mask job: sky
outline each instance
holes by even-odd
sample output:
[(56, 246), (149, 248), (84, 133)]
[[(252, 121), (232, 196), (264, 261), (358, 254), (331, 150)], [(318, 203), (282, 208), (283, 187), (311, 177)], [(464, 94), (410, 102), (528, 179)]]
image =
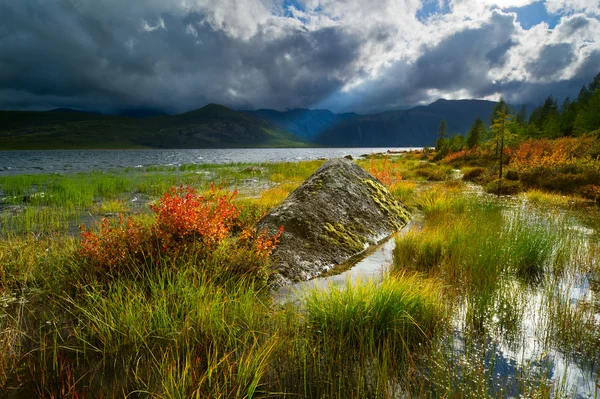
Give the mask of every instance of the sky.
[(600, 0), (179, 0), (0, 0), (0, 109), (41, 110), (63, 107), (111, 113), (137, 109), (181, 113), (215, 102), (237, 109), (260, 109), (323, 108), (338, 112), (373, 113), (431, 103), (439, 98), (454, 99), (471, 98), (497, 100), (502, 96), (511, 104), (538, 104), (550, 94), (556, 98), (573, 97), (600, 72)]

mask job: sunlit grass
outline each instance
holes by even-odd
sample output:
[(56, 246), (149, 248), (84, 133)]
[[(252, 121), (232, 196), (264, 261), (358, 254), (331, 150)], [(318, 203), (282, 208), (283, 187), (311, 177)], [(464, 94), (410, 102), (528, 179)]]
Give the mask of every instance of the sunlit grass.
[(417, 186), (417, 182), (403, 181), (399, 181), (391, 191), (394, 196), (403, 203), (406, 204), (411, 203), (413, 200)]
[(15, 233), (25, 234), (30, 232), (41, 233), (46, 233), (65, 232), (78, 224), (82, 213), (74, 209), (57, 207), (46, 207), (24, 206), (18, 208), (0, 213), (0, 229), (3, 235)]
[(93, 207), (94, 213), (102, 214), (106, 214), (123, 213), (128, 212), (130, 209), (127, 203), (122, 200), (104, 200), (99, 203)]
[(294, 182), (290, 182), (288, 183), (282, 183), (272, 188), (262, 191), (257, 199), (253, 200), (257, 205), (268, 209), (276, 206), (283, 202), (287, 198), (291, 192), (297, 188), (299, 184)]
[(520, 193), (520, 198), (524, 199), (531, 203), (536, 205), (557, 206), (564, 207), (573, 204), (581, 204), (586, 202), (586, 200), (582, 198), (575, 196), (570, 195), (570, 196), (548, 192), (536, 189), (531, 189), (526, 192), (521, 194)]
[(77, 244), (77, 239), (63, 235), (40, 235), (31, 233), (26, 235), (19, 235), (15, 234), (8, 236), (0, 237), (0, 293), (11, 291), (19, 287), (36, 286), (43, 286), (46, 279), (50, 279), (53, 273), (70, 258)]
[(567, 260), (557, 257), (562, 244), (571, 243), (573, 250), (574, 244), (569, 241), (568, 231), (562, 222), (554, 223), (551, 219), (545, 220), (541, 217), (537, 220), (521, 214), (519, 210), (504, 211), (501, 205), (485, 200), (474, 200), (432, 190), (421, 194), (417, 202), (427, 217), (425, 227), (419, 231), (414, 231), (397, 239), (396, 260), (397, 267), (406, 267), (424, 271), (435, 268), (446, 280), (471, 286), (480, 279), (486, 280), (493, 279), (498, 275), (509, 271), (528, 281), (538, 280), (551, 267), (560, 267), (559, 263)]
[(415, 206), (419, 209), (426, 215), (430, 215), (446, 213), (453, 211), (461, 214), (466, 208), (467, 201), (465, 196), (461, 194), (456, 194), (455, 190), (450, 190), (440, 187), (431, 187), (419, 193), (419, 194), (414, 201)]
[(573, 219), (543, 204), (544, 211), (521, 204), (517, 206), (483, 197), (463, 198), (459, 206), (451, 206), (456, 194), (440, 189), (420, 192), (416, 201), (426, 215), (423, 229), (415, 229), (398, 238), (394, 256), (396, 270), (415, 270), (440, 279), (445, 285), (445, 302), (451, 311), (455, 311), (454, 320), (462, 336), (457, 354), (455, 337), (422, 360), (430, 371), (423, 386), (413, 383), (412, 388), (421, 394), (466, 397), (495, 397), (519, 393), (539, 397), (551, 397), (558, 392), (567, 397), (574, 387), (568, 384), (563, 376), (551, 376), (551, 364), (537, 368), (526, 364), (516, 374), (496, 375), (493, 365), (482, 360), (494, 355), (495, 348), (487, 348), (488, 343), (499, 341), (509, 345), (519, 345), (522, 340), (531, 340), (531, 314), (524, 312), (540, 294), (545, 298), (534, 311), (538, 314), (539, 339), (544, 343), (540, 351), (558, 351), (575, 358), (588, 359), (597, 357), (600, 326), (598, 322), (593, 296), (574, 301), (569, 299), (570, 285), (564, 283), (574, 276), (588, 276), (595, 276), (598, 251), (598, 240), (586, 230), (572, 228)]
[[(363, 166), (389, 167), (394, 176), (393, 195), (423, 214), (412, 230), (397, 239), (393, 272), (379, 284), (372, 281), (308, 293), (301, 305), (274, 305), (263, 280), (237, 274), (253, 258), (226, 241), (209, 257), (191, 249), (172, 257), (147, 258), (144, 266), (119, 275), (106, 276), (77, 257), (77, 224), (83, 220), (93, 230), (103, 214), (135, 212), (144, 225), (151, 226), (155, 217), (143, 211), (172, 186), (190, 185), (209, 195), (211, 183), (225, 190), (241, 189), (234, 202), (240, 207), (240, 225), (252, 225), (269, 210), (281, 203), (323, 161), (271, 164), (194, 165), (136, 169), (122, 172), (0, 177), (1, 204), (0, 273), (0, 396), (17, 391), (25, 397), (119, 397), (132, 396), (171, 398), (194, 397), (226, 398), (255, 397), (321, 398), (468, 397), (569, 397), (573, 389), (562, 375), (552, 375), (546, 355), (562, 354), (577, 361), (597, 358), (599, 352), (600, 270), (597, 223), (578, 224), (582, 210), (567, 207), (574, 199), (534, 192), (521, 195), (528, 201), (471, 196), (460, 181), (452, 179), (452, 168), (422, 162), (415, 155), (361, 160)], [(506, 370), (498, 353), (507, 348), (517, 348), (534, 334), (540, 351), (537, 361), (518, 361)], [(532, 307), (542, 322), (531, 332)], [(140, 197), (141, 206), (130, 199)]]
[(423, 279), (416, 274), (396, 273), (378, 284), (371, 281), (361, 282), (354, 285), (350, 282), (342, 289), (331, 287), (326, 291), (314, 290), (308, 293), (304, 299), (308, 314), (308, 323), (326, 339), (341, 340), (350, 347), (358, 345), (365, 340), (372, 340), (376, 343), (382, 343), (389, 339), (393, 339), (406, 346), (414, 345), (431, 335), (434, 327), (442, 318), (439, 299), (440, 287), (436, 282)]
[(313, 173), (325, 162), (323, 161), (305, 161), (303, 162), (289, 162), (266, 164), (261, 164), (261, 167), (268, 169), (269, 177), (271, 181), (276, 183), (289, 182), (294, 182), (301, 183)]
[[(108, 287), (91, 282), (78, 288), (73, 295), (61, 294), (56, 300), (77, 323), (46, 328), (39, 338), (42, 342), (62, 336), (65, 328), (69, 331), (66, 340), (60, 340), (55, 348), (46, 348), (48, 357), (40, 358), (28, 357), (28, 363), (34, 379), (46, 379), (46, 389), (51, 392), (69, 391), (80, 394), (85, 385), (94, 386), (94, 392), (105, 397), (119, 397), (142, 387), (148, 392), (171, 398), (194, 395), (246, 397), (259, 388), (267, 369), (268, 360), (279, 341), (276, 330), (270, 328), (271, 311), (263, 294), (243, 282), (226, 288), (215, 284), (202, 271), (180, 263), (178, 273), (162, 267), (164, 271), (145, 274), (140, 281), (118, 280)], [(77, 365), (74, 380), (65, 379), (66, 370), (52, 371), (54, 362)]]

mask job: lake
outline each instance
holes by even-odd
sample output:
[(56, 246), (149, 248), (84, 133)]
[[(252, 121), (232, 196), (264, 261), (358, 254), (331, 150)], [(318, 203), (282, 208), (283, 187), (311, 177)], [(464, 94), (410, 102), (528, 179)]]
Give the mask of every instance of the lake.
[(158, 166), (178, 166), (188, 164), (217, 164), (255, 162), (284, 162), (342, 157), (348, 155), (356, 157), (366, 154), (371, 154), (389, 151), (407, 151), (414, 148), (400, 147), (387, 147), (383, 148), (307, 148), (201, 149), (165, 149), (143, 150), (50, 150), (0, 151), (0, 175), (17, 174), (48, 173), (63, 173), (84, 172), (92, 170), (108, 170), (137, 167)]

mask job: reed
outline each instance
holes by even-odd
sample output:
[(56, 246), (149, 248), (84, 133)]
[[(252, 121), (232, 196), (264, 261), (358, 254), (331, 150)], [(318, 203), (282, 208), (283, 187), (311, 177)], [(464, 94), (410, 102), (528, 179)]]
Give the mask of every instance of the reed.
[(519, 195), (520, 198), (527, 201), (532, 204), (540, 206), (559, 207), (566, 207), (573, 204), (582, 204), (587, 201), (583, 198), (571, 195), (565, 195), (547, 192), (542, 190), (535, 189), (531, 189), (526, 192)]
[(439, 286), (432, 281), (421, 279), (417, 274), (399, 273), (385, 279), (379, 284), (369, 281), (353, 285), (349, 281), (343, 290), (332, 287), (325, 291), (311, 291), (304, 299), (308, 315), (308, 322), (312, 329), (319, 332), (322, 336), (337, 342), (342, 341), (349, 347), (355, 347), (365, 340), (371, 340), (377, 345), (393, 339), (408, 347), (421, 342), (431, 335), (432, 331), (441, 318), (441, 311), (439, 307)]
[[(417, 156), (373, 158), (374, 166), (401, 178), (393, 181), (395, 195), (423, 213), (423, 222), (397, 240), (393, 269), (379, 284), (372, 281), (307, 293), (300, 305), (272, 303), (266, 280), (270, 262), (238, 234), (280, 202), (323, 162), (319, 161), (283, 164), (188, 165), (125, 170), (121, 172), (0, 177), (1, 204), (0, 265), (0, 396), (13, 397), (316, 398), (479, 397), (570, 397), (575, 389), (566, 375), (553, 374), (551, 359), (563, 357), (589, 364), (599, 356), (598, 299), (600, 295), (598, 221), (596, 208), (573, 208), (538, 193), (541, 200), (502, 199), (465, 193), (464, 184), (450, 179), (452, 169), (422, 163)], [(136, 211), (135, 225), (150, 235), (159, 218), (146, 208), (160, 206), (160, 198), (173, 184), (193, 189), (201, 196), (222, 196), (228, 189), (239, 188), (241, 194), (230, 202), (238, 209), (228, 236), (211, 248), (183, 233), (175, 251), (154, 250), (139, 258), (135, 250), (107, 269), (82, 256), (80, 236), (66, 235), (82, 220), (92, 234), (100, 234), (97, 214)], [(513, 361), (501, 354), (508, 348), (527, 348), (533, 338), (540, 347), (538, 356)], [(423, 182), (425, 172), (444, 176), (443, 182)], [(108, 227), (119, 228), (119, 221), (114, 217)], [(130, 201), (133, 196), (141, 198), (143, 206)], [(594, 395), (593, 381), (589, 391), (577, 393)], [(106, 255), (102, 246), (90, 247)], [(211, 181), (223, 188), (211, 190)]]

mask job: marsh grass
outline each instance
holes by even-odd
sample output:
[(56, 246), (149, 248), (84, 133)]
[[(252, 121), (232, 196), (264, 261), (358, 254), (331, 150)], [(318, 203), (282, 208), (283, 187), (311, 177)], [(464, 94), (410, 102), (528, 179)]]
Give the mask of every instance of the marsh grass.
[[(221, 395), (238, 390), (232, 397), (241, 397), (255, 390), (265, 370), (264, 356), (268, 356), (277, 341), (277, 335), (261, 333), (265, 328), (265, 315), (270, 313), (263, 294), (244, 283), (226, 288), (214, 284), (202, 271), (178, 265), (179, 272), (168, 271), (144, 276), (141, 283), (134, 284), (118, 281), (109, 288), (86, 286), (78, 294), (81, 298), (65, 297), (65, 301), (72, 316), (85, 322), (72, 327), (72, 340), (64, 345), (73, 352), (96, 353), (103, 361), (119, 363), (126, 375), (115, 374), (105, 395), (118, 391), (132, 391), (140, 379), (150, 392), (162, 392), (165, 397), (178, 397), (196, 393)], [(184, 378), (185, 385), (178, 381), (183, 371)]]
[[(501, 344), (509, 348), (529, 347), (534, 338), (544, 343), (539, 356), (555, 350), (571, 359), (597, 359), (600, 326), (594, 295), (573, 300), (569, 293), (572, 288), (581, 293), (581, 282), (574, 286), (565, 282), (573, 276), (585, 276), (584, 282), (595, 275), (598, 241), (588, 230), (573, 228), (573, 213), (530, 206), (521, 202), (508, 200), (498, 201), (488, 197), (465, 196), (438, 188), (422, 192), (416, 200), (425, 215), (425, 226), (398, 237), (394, 257), (396, 270), (414, 270), (439, 279), (444, 285), (444, 302), (453, 318), (460, 340), (456, 342), (456, 335), (450, 334), (421, 361), (426, 382), (419, 393), (435, 397), (509, 397), (517, 395), (528, 397), (569, 397), (574, 389), (595, 390), (592, 384), (584, 388), (571, 386), (565, 376), (552, 375), (552, 361), (525, 359), (513, 373), (495, 371), (493, 361), (504, 361), (502, 356), (498, 357), (496, 346)], [(530, 309), (534, 303), (540, 303), (536, 309)], [(464, 196), (456, 203), (455, 195)], [(415, 381), (411, 389), (419, 387)], [(534, 298), (545, 298), (541, 303)]]
[(4, 292), (11, 292), (23, 288), (42, 285), (56, 273), (58, 267), (66, 261), (77, 246), (77, 240), (72, 237), (61, 235), (42, 235), (30, 233), (26, 235), (14, 235), (6, 237), (0, 237), (0, 294)]
[(450, 212), (461, 213), (467, 209), (467, 197), (461, 194), (458, 186), (445, 187), (447, 186), (432, 186), (420, 191), (413, 202), (416, 207), (428, 217), (432, 217), (438, 215), (449, 214)]
[(526, 192), (520, 194), (519, 197), (535, 205), (553, 207), (565, 207), (578, 204), (583, 204), (587, 201), (580, 197), (572, 195), (567, 195), (552, 193), (536, 189), (531, 189)]
[[(306, 293), (302, 300), (305, 309), (301, 314), (302, 320), (296, 316), (294, 338), (282, 347), (275, 368), (279, 377), (280, 391), (289, 393), (291, 398), (298, 394), (303, 397), (393, 398), (404, 392), (408, 382), (407, 373), (411, 373), (413, 361), (425, 348), (445, 322), (443, 310), (439, 301), (441, 288), (437, 282), (425, 279), (413, 273), (401, 273), (388, 276), (379, 284), (372, 281), (348, 282), (345, 287), (331, 287), (325, 291), (313, 290)], [(297, 309), (292, 309), (290, 314), (297, 314)]]
[(371, 281), (363, 282), (354, 285), (349, 281), (343, 289), (331, 287), (325, 291), (315, 290), (308, 293), (304, 299), (308, 315), (308, 322), (312, 329), (319, 332), (327, 339), (340, 340), (350, 347), (356, 346), (365, 340), (371, 340), (376, 344), (382, 344), (391, 339), (399, 342), (407, 348), (423, 341), (430, 336), (436, 324), (440, 322), (442, 313), (439, 304), (440, 287), (435, 282), (422, 279), (417, 274), (398, 273), (383, 280), (380, 285)]
[(270, 180), (276, 183), (291, 182), (301, 183), (306, 179), (324, 163), (324, 161), (317, 160), (315, 161), (294, 162), (272, 163), (260, 164), (260, 168), (265, 168), (270, 176)]
[(0, 227), (3, 234), (26, 234), (30, 232), (37, 233), (46, 233), (67, 232), (69, 228), (77, 225), (81, 217), (81, 213), (75, 210), (55, 207), (28, 207), (20, 207), (0, 213)]
[(397, 266), (423, 271), (434, 269), (440, 273), (446, 281), (454, 281), (458, 284), (471, 284), (509, 272), (529, 282), (537, 281), (551, 265), (559, 267), (560, 259), (557, 255), (561, 249), (560, 244), (568, 242), (568, 231), (562, 222), (557, 223), (542, 217), (532, 220), (528, 210), (513, 208), (506, 210), (499, 204), (487, 199), (468, 198), (461, 194), (449, 194), (431, 190), (422, 194), (417, 202), (427, 217), (426, 226), (420, 231), (414, 231), (398, 239), (395, 253)]
[[(253, 263), (267, 270), (268, 265), (226, 240), (209, 256), (191, 247), (174, 255), (149, 257), (143, 265), (109, 277), (76, 256), (79, 239), (64, 232), (85, 215), (141, 210), (174, 185), (190, 186), (206, 193), (212, 181), (225, 189), (239, 188), (242, 194), (234, 202), (240, 209), (238, 227), (253, 224), (321, 165), (322, 161), (274, 164), (188, 165), (72, 175), (13, 176), (0, 178), (2, 205), (0, 244), (0, 397), (25, 397), (296, 398), (435, 398), (570, 397), (574, 389), (563, 375), (553, 375), (551, 359), (561, 356), (580, 362), (598, 358), (600, 296), (599, 241), (593, 212), (574, 210), (548, 199), (523, 201), (465, 194), (463, 184), (450, 179), (452, 168), (422, 162), (420, 156), (374, 158), (375, 165), (388, 165), (401, 178), (394, 187), (395, 195), (423, 213), (424, 223), (397, 240), (393, 270), (380, 284), (365, 280), (357, 285), (307, 293), (303, 306), (274, 305), (263, 277), (238, 272)], [(534, 357), (517, 356), (532, 334), (542, 347)], [(154, 223), (154, 215), (146, 213), (134, 216), (147, 225)], [(514, 349), (516, 362), (508, 362), (503, 351)], [(132, 205), (133, 196), (143, 197), (145, 206)], [(583, 228), (577, 224), (582, 215), (589, 218)], [(422, 183), (431, 177), (443, 182)]]
[(125, 201), (121, 200), (112, 200), (103, 200), (99, 202), (92, 208), (93, 212), (102, 215), (108, 214), (123, 213), (129, 212), (131, 208), (129, 206)]
[(573, 299), (569, 297), (570, 291), (555, 293), (549, 299), (551, 302), (547, 305), (550, 312), (548, 316), (551, 321), (550, 326), (550, 336), (554, 343), (559, 346), (564, 353), (574, 357), (588, 360), (595, 363), (600, 353), (600, 335), (598, 332), (598, 323), (593, 308), (590, 303), (583, 299)]
[[(36, 392), (36, 396), (51, 397), (79, 396), (91, 393), (95, 397), (121, 397), (133, 392), (159, 394), (163, 397), (252, 397), (255, 391), (261, 391), (270, 356), (280, 341), (274, 321), (277, 314), (270, 307), (266, 290), (249, 279), (216, 278), (214, 273), (209, 273), (195, 257), (161, 259), (154, 270), (141, 269), (125, 278), (113, 279), (109, 285), (95, 278), (83, 264), (76, 263), (69, 250), (60, 252), (66, 257), (50, 263), (52, 270), (44, 269), (40, 262), (28, 257), (17, 257), (18, 247), (11, 251), (15, 264), (29, 264), (40, 269), (22, 271), (20, 287), (5, 283), (2, 288), (16, 292), (23, 286), (39, 286), (39, 292), (30, 292), (27, 301), (11, 303), (4, 317), (0, 317), (0, 343), (3, 367), (0, 376), (0, 392), (9, 393), (18, 378), (21, 392)], [(22, 312), (28, 313), (26, 323)]]
[(394, 196), (401, 202), (405, 204), (412, 204), (415, 196), (417, 186), (417, 182), (403, 181), (399, 181), (391, 191)]
[(259, 197), (253, 200), (255, 204), (266, 209), (272, 208), (282, 203), (289, 195), (293, 191), (300, 185), (294, 182), (290, 182), (288, 183), (281, 183), (274, 187), (265, 190), (260, 193)]

